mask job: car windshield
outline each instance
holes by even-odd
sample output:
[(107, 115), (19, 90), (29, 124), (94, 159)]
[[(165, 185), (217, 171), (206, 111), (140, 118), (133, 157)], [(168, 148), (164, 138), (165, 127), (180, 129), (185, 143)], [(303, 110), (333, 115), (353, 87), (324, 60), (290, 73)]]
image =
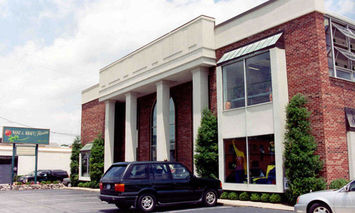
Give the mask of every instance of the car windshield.
[(102, 181), (116, 181), (120, 180), (121, 177), (127, 166), (125, 165), (119, 165), (115, 166), (112, 166), (106, 173), (102, 179)]

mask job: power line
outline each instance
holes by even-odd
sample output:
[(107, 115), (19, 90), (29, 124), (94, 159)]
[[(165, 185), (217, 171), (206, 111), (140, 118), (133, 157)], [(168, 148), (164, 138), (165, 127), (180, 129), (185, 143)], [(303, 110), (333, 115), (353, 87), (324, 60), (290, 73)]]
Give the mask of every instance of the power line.
[[(11, 120), (2, 116), (0, 116), (0, 118), (9, 122), (12, 123), (16, 124), (30, 128), (35, 128), (30, 126), (29, 125), (14, 121)], [(78, 136), (77, 134), (67, 133), (62, 132), (50, 131), (51, 133), (56, 134), (67, 136), (75, 137)]]

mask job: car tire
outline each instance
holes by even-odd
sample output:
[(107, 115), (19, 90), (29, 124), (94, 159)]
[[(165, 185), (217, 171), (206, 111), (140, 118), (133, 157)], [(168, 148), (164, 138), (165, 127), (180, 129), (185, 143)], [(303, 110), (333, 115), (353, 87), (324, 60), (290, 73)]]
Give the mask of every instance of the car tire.
[(203, 204), (208, 207), (211, 207), (216, 205), (217, 201), (217, 192), (215, 190), (211, 189), (208, 189), (204, 192), (203, 197)]
[(155, 209), (156, 205), (156, 198), (153, 194), (149, 193), (144, 193), (139, 196), (137, 206), (141, 211), (146, 212), (151, 212)]
[(332, 213), (331, 209), (326, 205), (322, 203), (316, 203), (312, 204), (312, 205), (309, 210), (311, 210), (308, 212), (313, 213), (323, 212), (328, 213)]

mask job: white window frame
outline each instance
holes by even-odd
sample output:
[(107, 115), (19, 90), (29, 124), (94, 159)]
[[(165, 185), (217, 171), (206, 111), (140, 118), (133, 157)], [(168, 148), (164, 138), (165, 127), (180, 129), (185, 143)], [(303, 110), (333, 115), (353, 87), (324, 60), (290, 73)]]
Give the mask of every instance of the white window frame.
[[(84, 152), (80, 152), (79, 155), (79, 180), (82, 181), (91, 181), (90, 176), (86, 177), (82, 176), (82, 153)], [(90, 151), (84, 151), (87, 152), (92, 152)], [(89, 166), (88, 168), (89, 171)], [(87, 164), (89, 165), (89, 163)]]

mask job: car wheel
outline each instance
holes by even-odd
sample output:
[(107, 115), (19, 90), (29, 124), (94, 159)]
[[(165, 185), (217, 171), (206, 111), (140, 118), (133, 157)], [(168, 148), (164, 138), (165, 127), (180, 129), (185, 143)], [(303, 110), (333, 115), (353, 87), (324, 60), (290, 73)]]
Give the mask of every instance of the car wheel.
[(155, 209), (156, 203), (156, 199), (154, 195), (150, 193), (146, 193), (139, 196), (137, 206), (138, 204), (138, 208), (144, 212), (151, 212)]
[(332, 213), (332, 212), (327, 205), (320, 203), (315, 203), (310, 207), (310, 211), (308, 212), (313, 213)]
[(217, 194), (215, 190), (209, 189), (207, 190), (206, 190), (203, 196), (203, 199), (204, 205), (209, 206), (207, 207), (215, 206), (217, 202)]

